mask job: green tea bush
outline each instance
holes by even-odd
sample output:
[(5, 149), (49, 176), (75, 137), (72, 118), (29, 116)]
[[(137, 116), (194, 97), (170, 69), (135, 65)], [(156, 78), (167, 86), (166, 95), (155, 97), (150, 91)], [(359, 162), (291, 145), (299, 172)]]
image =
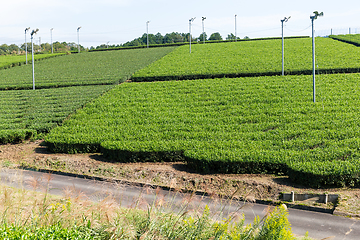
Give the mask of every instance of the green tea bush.
[[(188, 46), (181, 46), (158, 61), (137, 72), (131, 77), (132, 81), (156, 81), (192, 79), (218, 78), (227, 77), (231, 78), (238, 77), (264, 76), (281, 75), (282, 67), (281, 58), (282, 49), (281, 39), (273, 40), (251, 41), (243, 41), (218, 44), (198, 44), (193, 46), (191, 54), (189, 55)], [(355, 46), (344, 43), (328, 38), (316, 38), (316, 73), (348, 73), (359, 72), (360, 68), (359, 61), (360, 50)], [(285, 74), (293, 75), (312, 74), (312, 45), (311, 38), (285, 39)]]
[(32, 138), (36, 136), (37, 134), (38, 133), (34, 130), (30, 129), (10, 129), (8, 130), (0, 130), (0, 144), (14, 143), (18, 143)]
[(318, 75), (318, 103), (312, 103), (312, 76), (260, 77), (256, 78), (220, 79), (140, 83), (125, 83), (113, 89), (89, 104), (47, 135), (45, 140), (50, 149), (55, 152), (101, 152), (112, 161), (130, 162), (139, 161), (186, 161), (191, 168), (199, 172), (242, 173), (266, 173), (287, 175), (294, 181), (310, 186), (359, 186), (360, 129), (358, 112), (360, 104), (357, 93), (359, 74)]
[[(50, 88), (89, 85), (106, 85), (117, 84), (126, 81), (136, 71), (144, 67), (162, 57), (173, 50), (175, 47), (166, 47), (168, 48), (145, 49), (139, 49), (119, 51), (95, 52), (87, 52), (80, 54), (76, 54), (66, 55), (37, 62), (35, 66), (35, 81), (37, 89), (44, 88)], [(0, 71), (0, 90), (7, 90), (32, 89), (32, 66), (29, 64), (19, 67), (7, 69)]]
[(360, 34), (348, 34), (346, 35), (331, 35), (329, 36), (330, 38), (344, 42), (355, 45), (356, 46), (360, 46)]

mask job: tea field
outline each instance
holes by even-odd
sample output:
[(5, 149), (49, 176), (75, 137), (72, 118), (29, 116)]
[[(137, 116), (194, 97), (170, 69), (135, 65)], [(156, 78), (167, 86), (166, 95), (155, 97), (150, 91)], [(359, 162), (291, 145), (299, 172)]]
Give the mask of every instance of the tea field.
[[(265, 75), (281, 75), (282, 67), (282, 47), (280, 39), (271, 40), (245, 41), (211, 44), (199, 44), (192, 46), (192, 53), (189, 55), (189, 46), (181, 46), (160, 60), (139, 71), (132, 76), (133, 81), (173, 80), (224, 77), (258, 76)], [(359, 72), (360, 66), (360, 49), (355, 46), (329, 38), (316, 38), (316, 63), (317, 73), (338, 73)], [(311, 38), (294, 38), (292, 39), (285, 39), (285, 74), (312, 74), (312, 42)]]
[(63, 88), (41, 89), (35, 91), (31, 90), (0, 91), (0, 112), (2, 113), (0, 117), (0, 143), (16, 142), (33, 137), (43, 137), (41, 134), (49, 132), (54, 127), (62, 123), (63, 120), (90, 101), (97, 97), (111, 88), (113, 86), (105, 85), (98, 85), (94, 86), (79, 86)]
[[(317, 80), (317, 103), (312, 103), (312, 78), (309, 74), (312, 66), (310, 38), (294, 38), (285, 40), (285, 76), (273, 76), (281, 74), (281, 39), (193, 45), (191, 55), (187, 46), (113, 51), (90, 52), (68, 55), (37, 62), (35, 66), (36, 90), (32, 91), (31, 65), (0, 70), (1, 119), (0, 143), (17, 142), (24, 139), (45, 137), (45, 141), (49, 149), (55, 152), (73, 153), (84, 152), (101, 152), (111, 161), (186, 161), (190, 167), (199, 172), (246, 173), (272, 173), (289, 176), (292, 180), (312, 187), (335, 186), (360, 186), (360, 123), (358, 115), (360, 103), (358, 85), (360, 78), (360, 49), (354, 45), (327, 38), (316, 38)], [(165, 81), (163, 80), (199, 79), (195, 81)], [(131, 82), (122, 83), (131, 77)]]
[[(0, 69), (9, 68), (9, 67), (18, 66), (26, 64), (26, 56), (24, 55), (1, 55), (0, 58)], [(34, 55), (35, 61), (37, 60), (41, 60), (53, 57), (58, 56), (64, 55), (66, 53), (56, 53), (52, 54), (36, 54)], [(28, 54), (28, 64), (30, 64), (32, 59), (32, 58), (31, 54)]]
[[(147, 49), (116, 51), (112, 51), (100, 53), (86, 53), (67, 55), (35, 62), (35, 76), (36, 90), (27, 90), (32, 88), (32, 68), (31, 64), (0, 70), (0, 113), (0, 144), (17, 142), (31, 138), (41, 138), (54, 127), (62, 124), (62, 121), (77, 110), (110, 89), (114, 87), (117, 83), (125, 81), (132, 73), (170, 52), (174, 48), (159, 48), (157, 49)], [(14, 61), (18, 58), (14, 57)]]
[(334, 39), (348, 43), (353, 44), (356, 46), (360, 46), (360, 34), (349, 34), (345, 35), (334, 35), (328, 36), (333, 39)]
[[(53, 58), (35, 63), (35, 80), (36, 88), (45, 88), (88, 85), (109, 84), (117, 84), (126, 80), (136, 71), (146, 66), (150, 63), (160, 58), (174, 49), (171, 47), (167, 48), (145, 49), (124, 50), (120, 51), (94, 52), (87, 52), (79, 54), (74, 54)], [(19, 89), (32, 89), (32, 65), (28, 65), (0, 71), (0, 90)]]
[(201, 172), (246, 173), (272, 173), (288, 175), (293, 181), (315, 187), (322, 186), (351, 186), (360, 184), (360, 127), (359, 114), (360, 104), (358, 83), (360, 79), (360, 74), (332, 74), (318, 76), (318, 103), (312, 103), (312, 76), (285, 76), (208, 79), (192, 81), (176, 81), (141, 83), (125, 83), (113, 89), (80, 110), (61, 126), (52, 130), (45, 140), (52, 151), (72, 153), (81, 152), (102, 152), (111, 159), (117, 161), (172, 161), (185, 160), (193, 169)]

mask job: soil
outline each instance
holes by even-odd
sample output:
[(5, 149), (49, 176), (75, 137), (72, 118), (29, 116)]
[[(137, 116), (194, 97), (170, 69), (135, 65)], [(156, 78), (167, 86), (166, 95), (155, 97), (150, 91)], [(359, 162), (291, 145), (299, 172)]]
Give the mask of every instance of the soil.
[(158, 163), (118, 163), (110, 162), (100, 154), (56, 154), (48, 152), (42, 140), (14, 144), (0, 145), (0, 166), (4, 168), (16, 168), (46, 170), (103, 178), (110, 180), (117, 180), (131, 182), (135, 184), (146, 184), (176, 189), (180, 191), (197, 191), (211, 195), (226, 196), (253, 202), (256, 201), (265, 201), (276, 204), (281, 202), (279, 197), (283, 193), (289, 193), (293, 191), (296, 193), (319, 194), (338, 194), (340, 197), (337, 204), (330, 203), (326, 204), (317, 202), (316, 200), (298, 201), (295, 204), (315, 207), (325, 209), (337, 209), (334, 213), (360, 218), (360, 188), (345, 188), (313, 189), (294, 184), (285, 176), (280, 176), (257, 174), (199, 174), (194, 172), (186, 166), (184, 162)]

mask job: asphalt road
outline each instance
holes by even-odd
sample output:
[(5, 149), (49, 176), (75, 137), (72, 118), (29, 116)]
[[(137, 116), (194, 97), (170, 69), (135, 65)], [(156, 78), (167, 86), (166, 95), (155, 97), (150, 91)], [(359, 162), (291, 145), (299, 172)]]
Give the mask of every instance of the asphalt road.
[[(222, 219), (230, 214), (245, 214), (245, 223), (249, 223), (253, 221), (255, 216), (263, 217), (266, 213), (269, 207), (266, 205), (224, 200), (202, 196), (172, 192), (173, 191), (158, 190), (147, 187), (138, 187), (127, 184), (106, 182), (53, 174), (22, 170), (2, 169), (0, 172), (0, 180), (3, 184), (19, 188), (23, 188), (31, 190), (42, 191), (48, 190), (49, 194), (60, 195), (72, 194), (74, 196), (80, 196), (95, 201), (100, 201), (109, 196), (113, 197), (122, 207), (134, 207), (134, 206), (146, 208), (153, 203), (166, 203), (169, 208), (176, 212), (181, 209), (192, 210), (200, 209), (206, 205), (210, 207), (214, 219)], [(293, 233), (302, 236), (308, 231), (310, 237), (317, 239), (321, 239), (329, 237), (334, 237), (329, 239), (360, 240), (360, 221), (324, 213), (320, 213), (294, 209), (289, 209), (289, 220), (291, 224)]]

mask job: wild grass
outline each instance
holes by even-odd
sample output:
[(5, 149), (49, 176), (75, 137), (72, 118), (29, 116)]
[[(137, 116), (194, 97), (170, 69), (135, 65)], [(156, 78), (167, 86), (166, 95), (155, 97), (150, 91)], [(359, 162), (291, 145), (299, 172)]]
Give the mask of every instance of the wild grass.
[[(221, 207), (221, 211), (215, 215), (207, 204), (204, 208), (197, 202), (193, 202), (194, 195), (188, 195), (178, 206), (173, 199), (167, 199), (160, 193), (159, 189), (155, 190), (155, 200), (150, 203), (146, 202), (144, 197), (145, 191), (140, 195), (130, 208), (123, 208), (116, 197), (110, 194), (98, 202), (90, 201), (88, 197), (72, 188), (64, 189), (63, 197), (57, 197), (49, 194), (49, 185), (43, 189), (43, 193), (21, 189), (17, 189), (0, 185), (0, 239), (7, 239), (296, 239), (292, 234), (290, 224), (287, 218), (288, 213), (285, 206), (269, 208), (263, 218), (256, 217), (252, 224), (245, 224), (244, 216), (241, 212), (241, 208), (224, 218), (224, 211), (225, 207)], [(39, 179), (34, 178), (26, 183), (32, 186), (34, 190), (39, 190), (40, 186)], [(46, 180), (50, 182), (51, 176)]]

